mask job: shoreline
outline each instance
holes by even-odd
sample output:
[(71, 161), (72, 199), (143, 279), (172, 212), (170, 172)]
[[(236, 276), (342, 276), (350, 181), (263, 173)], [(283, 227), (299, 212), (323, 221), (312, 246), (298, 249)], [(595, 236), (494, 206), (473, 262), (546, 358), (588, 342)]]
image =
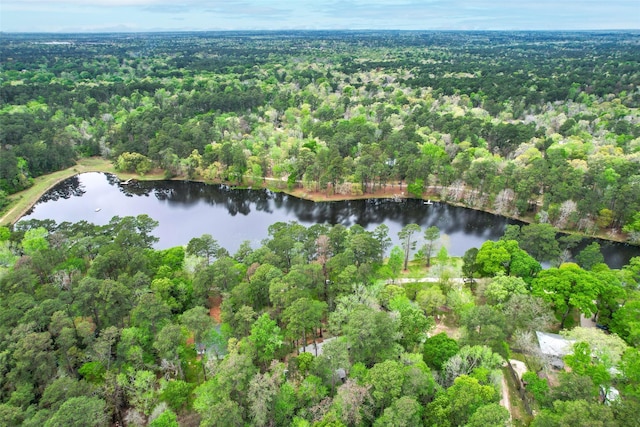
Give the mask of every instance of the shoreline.
[[(253, 188), (257, 187), (285, 193), (291, 196), (318, 203), (323, 202), (375, 199), (416, 199), (406, 195), (407, 184), (390, 184), (371, 193), (364, 193), (360, 195), (333, 194), (329, 195), (324, 191), (312, 191), (302, 188), (287, 189), (286, 181), (275, 178), (267, 178), (244, 184), (201, 179), (188, 179), (184, 177), (165, 178), (161, 170), (156, 170), (144, 176), (133, 173), (116, 171), (111, 161), (95, 157), (81, 159), (74, 165), (69, 168), (36, 178), (33, 186), (20, 192), (13, 194), (8, 197), (11, 201), (9, 208), (0, 218), (0, 226), (11, 227), (31, 209), (46, 192), (64, 180), (79, 174), (94, 172), (108, 173), (117, 176), (120, 180), (134, 179), (142, 181), (156, 181), (167, 180), (199, 182), (206, 184), (223, 184), (238, 188)], [(424, 191), (422, 200), (428, 200), (423, 196), (429, 196), (431, 201), (488, 213), (528, 224), (534, 223), (531, 217), (520, 217), (498, 213), (494, 210), (477, 208), (458, 202), (440, 200), (438, 194), (434, 192)], [(614, 237), (607, 233), (591, 235), (576, 231), (558, 230), (559, 233), (577, 235), (586, 238), (592, 238), (635, 246), (628, 242), (619, 234)], [(273, 186), (268, 183), (277, 183), (285, 187)]]

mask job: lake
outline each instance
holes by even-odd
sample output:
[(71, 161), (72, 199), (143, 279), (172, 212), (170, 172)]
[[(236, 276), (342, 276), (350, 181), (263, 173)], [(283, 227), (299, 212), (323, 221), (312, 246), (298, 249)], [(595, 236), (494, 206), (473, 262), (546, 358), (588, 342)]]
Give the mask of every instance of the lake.
[[(145, 213), (160, 223), (152, 234), (160, 238), (155, 248), (162, 249), (187, 244), (191, 238), (210, 234), (231, 253), (235, 252), (243, 240), (249, 240), (255, 249), (267, 235), (269, 225), (279, 221), (296, 221), (307, 226), (318, 223), (351, 225), (358, 224), (370, 231), (382, 223), (389, 227), (389, 235), (395, 244), (399, 244), (397, 233), (405, 224), (416, 223), (422, 227), (437, 226), (444, 236), (442, 240), (452, 256), (460, 256), (471, 247), (479, 247), (487, 240), (498, 240), (507, 224), (523, 224), (517, 221), (488, 213), (436, 202), (428, 206), (420, 200), (409, 199), (398, 202), (388, 199), (375, 199), (316, 203), (280, 193), (261, 189), (240, 190), (223, 185), (214, 185), (185, 181), (142, 181), (122, 186), (116, 176), (100, 173), (85, 173), (65, 180), (46, 193), (23, 219), (52, 219), (58, 223), (84, 220), (103, 226), (114, 216), (134, 216)], [(632, 256), (640, 256), (640, 247), (599, 240), (607, 263), (615, 269), (625, 265)]]

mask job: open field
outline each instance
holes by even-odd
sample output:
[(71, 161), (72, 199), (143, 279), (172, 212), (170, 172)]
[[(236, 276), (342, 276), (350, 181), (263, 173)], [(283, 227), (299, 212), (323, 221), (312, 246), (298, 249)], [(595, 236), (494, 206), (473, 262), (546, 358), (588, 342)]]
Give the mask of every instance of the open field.
[[(27, 189), (10, 196), (11, 203), (0, 218), (0, 225), (7, 226), (14, 224), (20, 218), (37, 202), (39, 198), (51, 188), (60, 182), (74, 175), (87, 172), (106, 172), (116, 174), (116, 172), (111, 162), (100, 158), (83, 158), (78, 161), (77, 164), (69, 168), (46, 175), (35, 178), (34, 185)], [(134, 175), (124, 174), (117, 173), (119, 177), (126, 179)], [(150, 176), (148, 179), (158, 179), (162, 177)]]

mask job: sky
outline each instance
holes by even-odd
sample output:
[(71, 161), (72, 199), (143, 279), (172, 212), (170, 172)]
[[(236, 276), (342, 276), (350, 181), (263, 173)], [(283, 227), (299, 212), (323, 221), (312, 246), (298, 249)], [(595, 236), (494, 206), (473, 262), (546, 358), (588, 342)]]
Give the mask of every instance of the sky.
[(236, 30), (357, 29), (438, 30), (585, 30), (640, 29), (640, 0), (391, 0), (131, 0), (0, 0), (0, 32), (70, 32), (161, 31)]

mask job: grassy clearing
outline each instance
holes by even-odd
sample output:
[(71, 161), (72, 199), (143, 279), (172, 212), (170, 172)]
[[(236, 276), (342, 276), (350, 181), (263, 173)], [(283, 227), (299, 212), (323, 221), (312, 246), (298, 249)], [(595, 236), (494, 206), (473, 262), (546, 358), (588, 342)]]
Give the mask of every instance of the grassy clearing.
[(13, 224), (27, 212), (38, 200), (47, 191), (58, 183), (70, 177), (80, 173), (89, 172), (106, 172), (115, 173), (113, 166), (109, 161), (98, 158), (86, 158), (80, 160), (77, 164), (69, 168), (36, 178), (32, 187), (15, 194), (9, 196), (10, 202), (9, 206), (3, 211), (3, 215), (0, 218), (0, 225), (8, 226)]
[(116, 171), (111, 161), (96, 157), (80, 159), (77, 164), (69, 168), (46, 175), (35, 178), (34, 185), (27, 189), (15, 194), (9, 196), (10, 203), (1, 214), (0, 221), (0, 225), (7, 226), (13, 225), (17, 221), (38, 201), (41, 196), (58, 183), (68, 178), (78, 174), (89, 172), (101, 172), (114, 174), (122, 180), (133, 178), (140, 180), (159, 180), (166, 179), (162, 170), (154, 170), (143, 176), (133, 173), (125, 173)]

